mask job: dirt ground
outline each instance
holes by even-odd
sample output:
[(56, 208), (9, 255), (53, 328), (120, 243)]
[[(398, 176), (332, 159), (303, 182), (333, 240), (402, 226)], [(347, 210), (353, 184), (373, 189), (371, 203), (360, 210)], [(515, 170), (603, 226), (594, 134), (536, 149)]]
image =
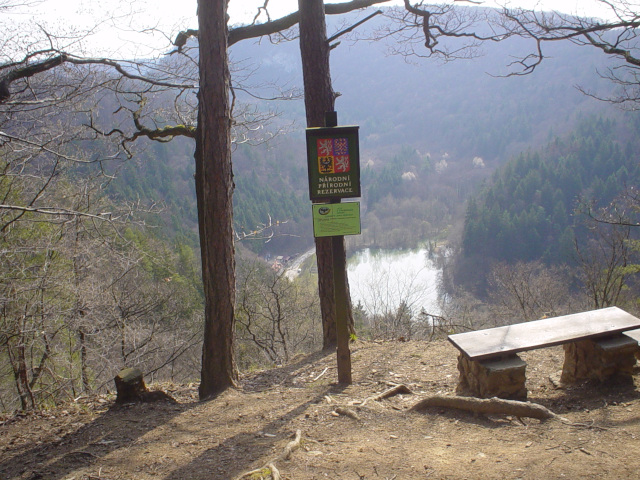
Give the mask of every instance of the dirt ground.
[[(300, 447), (287, 459), (275, 463), (283, 479), (297, 480), (312, 479), (455, 479), (640, 478), (640, 392), (632, 385), (599, 385), (590, 383), (557, 390), (549, 379), (562, 368), (563, 352), (560, 347), (526, 353), (529, 400), (543, 405), (574, 423), (480, 415), (454, 410), (432, 409), (421, 414), (407, 410), (421, 399), (436, 394), (453, 396), (457, 382), (456, 351), (448, 342), (357, 342), (352, 347), (353, 385), (343, 388), (336, 385), (335, 355), (314, 355), (299, 359), (289, 366), (243, 376), (241, 388), (228, 391), (210, 402), (197, 402), (197, 386), (151, 385), (169, 392), (178, 402), (115, 406), (111, 395), (83, 398), (63, 408), (28, 415), (0, 417), (0, 480), (68, 479), (83, 480), (147, 479), (188, 480), (232, 479), (279, 456), (297, 429), (303, 433)], [(407, 385), (413, 393), (394, 396), (386, 400), (361, 402), (399, 383)], [(339, 413), (343, 407), (356, 414), (355, 418)]]

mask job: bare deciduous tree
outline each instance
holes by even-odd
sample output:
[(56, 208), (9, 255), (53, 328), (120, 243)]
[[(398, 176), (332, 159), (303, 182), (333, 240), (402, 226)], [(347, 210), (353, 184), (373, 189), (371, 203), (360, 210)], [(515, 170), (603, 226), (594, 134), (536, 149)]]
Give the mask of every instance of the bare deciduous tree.
[(569, 41), (578, 45), (596, 48), (614, 60), (606, 72), (599, 72), (602, 76), (610, 80), (619, 87), (619, 92), (613, 96), (601, 97), (597, 93), (584, 91), (588, 95), (620, 105), (635, 109), (640, 98), (639, 84), (640, 52), (638, 46), (640, 19), (638, 6), (625, 0), (597, 0), (608, 10), (608, 18), (604, 20), (595, 18), (585, 18), (554, 12), (541, 12), (520, 8), (503, 10), (503, 21), (501, 25), (510, 35), (518, 35), (533, 42), (533, 47), (530, 53), (512, 64), (514, 75), (525, 75), (533, 72), (545, 58), (545, 47), (548, 42)]
[(636, 253), (633, 248), (630, 226), (604, 224), (595, 222), (591, 226), (591, 236), (583, 243), (575, 242), (576, 255), (580, 271), (579, 276), (591, 307), (596, 309), (625, 304), (625, 294), (627, 287), (627, 282), (631, 276), (638, 272), (638, 266), (635, 260)]
[(488, 41), (496, 42), (507, 39), (511, 34), (499, 24), (497, 13), (493, 9), (473, 8), (463, 8), (480, 3), (473, 0), (457, 0), (451, 3), (431, 4), (422, 1), (411, 4), (410, 0), (404, 0), (404, 8), (395, 8), (386, 13), (392, 22), (380, 29), (377, 38), (392, 36), (396, 42), (392, 48), (393, 53), (411, 57), (436, 58), (446, 62), (456, 60), (472, 58), (479, 55), (482, 44)]
[(570, 286), (570, 278), (567, 271), (560, 268), (548, 267), (539, 262), (519, 262), (514, 265), (502, 263), (493, 266), (489, 279), (492, 302), (497, 308), (496, 314), (502, 318), (501, 323), (507, 324), (566, 314), (571, 311), (570, 302), (571, 297)]
[[(319, 302), (310, 285), (299, 280), (292, 283), (283, 272), (276, 272), (259, 263), (248, 263), (241, 269), (238, 285), (238, 303), (237, 307), (238, 341), (242, 346), (241, 351), (257, 348), (271, 365), (287, 363), (296, 353), (307, 353), (321, 347), (321, 336), (316, 324), (319, 317)], [(240, 353), (243, 363), (246, 367), (252, 362), (258, 362), (247, 353)]]

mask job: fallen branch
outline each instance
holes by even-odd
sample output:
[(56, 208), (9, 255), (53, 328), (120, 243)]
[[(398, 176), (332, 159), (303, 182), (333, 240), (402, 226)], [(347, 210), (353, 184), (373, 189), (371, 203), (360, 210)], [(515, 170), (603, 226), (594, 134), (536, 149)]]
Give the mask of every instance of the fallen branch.
[(262, 467), (245, 473), (236, 478), (235, 480), (281, 480), (282, 478), (279, 471), (274, 464), (278, 461), (287, 460), (290, 458), (293, 451), (300, 447), (302, 431), (298, 429), (295, 433), (294, 438), (285, 447), (282, 453), (274, 459), (268, 462)]
[(301, 430), (297, 430), (294, 436), (294, 439), (287, 444), (284, 449), (282, 454), (274, 460), (274, 462), (280, 460), (289, 460), (290, 457), (293, 451), (300, 447), (301, 437)]
[(487, 399), (482, 399), (470, 397), (452, 396), (433, 396), (421, 400), (410, 409), (412, 411), (423, 411), (430, 407), (447, 408), (469, 411), (475, 413), (512, 415), (516, 417), (528, 417), (542, 420), (555, 419), (566, 420), (541, 405), (529, 402), (525, 402), (495, 398)]
[(329, 367), (326, 367), (320, 374), (311, 381), (312, 383), (318, 380), (328, 371)]
[(407, 386), (403, 384), (399, 384), (377, 395), (368, 398), (363, 401), (362, 406), (364, 406), (367, 402), (372, 401), (379, 401), (390, 397), (399, 394), (414, 394)]
[(353, 410), (346, 408), (342, 407), (338, 407), (334, 410), (337, 414), (346, 416), (351, 418), (355, 420), (360, 420), (359, 416)]

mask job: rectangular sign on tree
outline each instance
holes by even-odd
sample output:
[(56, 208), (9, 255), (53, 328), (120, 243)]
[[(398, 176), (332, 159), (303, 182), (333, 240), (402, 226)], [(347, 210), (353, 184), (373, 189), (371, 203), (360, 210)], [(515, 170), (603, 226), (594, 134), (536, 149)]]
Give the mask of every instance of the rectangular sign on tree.
[(326, 201), (332, 199), (360, 197), (360, 163), (359, 159), (358, 126), (345, 126), (341, 127), (310, 128), (306, 129), (309, 185), (310, 199), (314, 201)]
[(360, 202), (349, 202), (346, 203), (316, 204), (312, 205), (314, 234), (315, 237), (342, 236), (347, 235), (358, 235), (361, 233), (360, 212)]

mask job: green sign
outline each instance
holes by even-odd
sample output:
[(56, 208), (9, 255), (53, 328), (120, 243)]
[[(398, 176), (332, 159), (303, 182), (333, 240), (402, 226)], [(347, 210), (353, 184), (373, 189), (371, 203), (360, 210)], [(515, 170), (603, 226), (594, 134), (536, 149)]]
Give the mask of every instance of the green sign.
[(330, 199), (360, 197), (360, 168), (359, 155), (358, 126), (311, 128), (306, 130), (310, 200), (319, 201)]
[(314, 237), (321, 237), (351, 235), (356, 235), (361, 233), (360, 215), (360, 202), (349, 202), (347, 203), (319, 204), (312, 205), (313, 211), (313, 215)]

